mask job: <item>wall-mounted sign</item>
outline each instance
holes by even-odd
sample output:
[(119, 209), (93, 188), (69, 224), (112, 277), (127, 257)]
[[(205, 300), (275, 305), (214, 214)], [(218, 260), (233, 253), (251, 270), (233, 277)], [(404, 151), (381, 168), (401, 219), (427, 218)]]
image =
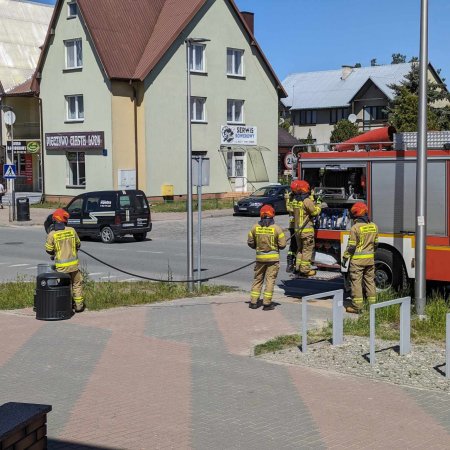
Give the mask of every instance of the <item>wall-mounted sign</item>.
[(27, 144), (26, 149), (27, 147), (27, 153), (34, 154), (39, 152), (40, 150), (40, 142), (36, 141), (28, 141)]
[(47, 150), (65, 150), (69, 149), (96, 150), (104, 150), (104, 131), (98, 131), (96, 132), (85, 132), (63, 133), (45, 133), (45, 144)]
[[(40, 143), (39, 141), (21, 140), (14, 140), (14, 144), (13, 148), (15, 154), (23, 154), (27, 153), (34, 154), (39, 152), (40, 150)], [(6, 147), (8, 152), (12, 151), (11, 150), (11, 141), (7, 141), (7, 145)]]
[(226, 125), (221, 127), (221, 145), (257, 145), (257, 126), (244, 126)]

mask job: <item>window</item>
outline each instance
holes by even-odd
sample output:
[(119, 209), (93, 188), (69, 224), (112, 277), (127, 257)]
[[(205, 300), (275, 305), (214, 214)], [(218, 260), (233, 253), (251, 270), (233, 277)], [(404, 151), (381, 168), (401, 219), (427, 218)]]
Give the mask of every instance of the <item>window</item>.
[(66, 69), (76, 69), (81, 68), (83, 64), (82, 57), (82, 43), (81, 39), (75, 39), (64, 41), (66, 51)]
[(190, 47), (190, 72), (206, 72), (205, 55), (205, 45), (195, 44)]
[(194, 122), (206, 122), (206, 108), (205, 104), (206, 102), (206, 98), (200, 97), (191, 97), (191, 121)]
[(83, 95), (75, 95), (73, 96), (66, 96), (67, 114), (67, 121), (84, 121), (84, 104)]
[(68, 3), (68, 18), (73, 18), (77, 16), (77, 6), (76, 2), (73, 1)]
[(85, 152), (68, 152), (66, 153), (68, 164), (68, 184), (71, 186), (80, 186), (85, 187), (86, 183), (85, 168)]
[(363, 110), (363, 130), (367, 130), (371, 128), (373, 122), (377, 122), (374, 125), (378, 126), (380, 122), (387, 121), (387, 114), (384, 106), (365, 106)]
[(348, 108), (336, 108), (330, 110), (330, 124), (334, 124), (343, 119), (347, 119), (349, 114), (349, 112)]
[(244, 106), (244, 101), (242, 100), (238, 100), (228, 99), (227, 102), (227, 122), (232, 123), (244, 123), (244, 116), (243, 112)]
[(244, 51), (235, 49), (227, 48), (227, 74), (234, 76), (244, 76), (243, 63), (243, 55)]
[(302, 110), (298, 112), (298, 116), (297, 117), (299, 125), (312, 125), (317, 123), (317, 111), (315, 110)]
[(68, 213), (72, 215), (76, 214), (80, 214), (82, 212), (83, 202), (83, 197), (77, 197), (79, 198), (75, 198), (69, 205), (67, 209)]

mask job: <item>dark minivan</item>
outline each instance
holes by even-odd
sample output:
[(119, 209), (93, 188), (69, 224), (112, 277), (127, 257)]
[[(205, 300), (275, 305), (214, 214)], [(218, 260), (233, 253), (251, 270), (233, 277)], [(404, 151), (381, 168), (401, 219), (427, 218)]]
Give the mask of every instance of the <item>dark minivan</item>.
[[(126, 235), (132, 235), (136, 241), (143, 241), (152, 228), (150, 207), (144, 192), (139, 190), (121, 190), (119, 191), (99, 191), (84, 193), (74, 198), (64, 209), (68, 211), (70, 215), (68, 225), (74, 227), (80, 237), (87, 236), (101, 239), (105, 243), (112, 243), (119, 237)], [(44, 224), (45, 229), (47, 233), (53, 228), (52, 215), (49, 215)]]

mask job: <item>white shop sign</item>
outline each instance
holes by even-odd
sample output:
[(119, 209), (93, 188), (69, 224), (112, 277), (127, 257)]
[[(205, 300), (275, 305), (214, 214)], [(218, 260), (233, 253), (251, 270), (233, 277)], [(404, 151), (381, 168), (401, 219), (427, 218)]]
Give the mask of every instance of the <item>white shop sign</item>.
[(226, 125), (221, 127), (221, 145), (257, 145), (257, 126), (244, 126)]

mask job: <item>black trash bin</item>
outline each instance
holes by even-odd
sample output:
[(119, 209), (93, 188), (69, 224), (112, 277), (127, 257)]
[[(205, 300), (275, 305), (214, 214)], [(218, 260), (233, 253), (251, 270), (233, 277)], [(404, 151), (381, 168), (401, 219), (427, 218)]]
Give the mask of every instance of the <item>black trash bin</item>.
[(57, 272), (43, 273), (37, 276), (35, 297), (36, 319), (49, 321), (70, 319), (73, 316), (71, 286), (71, 278), (69, 274)]
[(27, 197), (16, 198), (16, 213), (17, 221), (29, 221), (30, 219), (30, 213), (29, 198)]

